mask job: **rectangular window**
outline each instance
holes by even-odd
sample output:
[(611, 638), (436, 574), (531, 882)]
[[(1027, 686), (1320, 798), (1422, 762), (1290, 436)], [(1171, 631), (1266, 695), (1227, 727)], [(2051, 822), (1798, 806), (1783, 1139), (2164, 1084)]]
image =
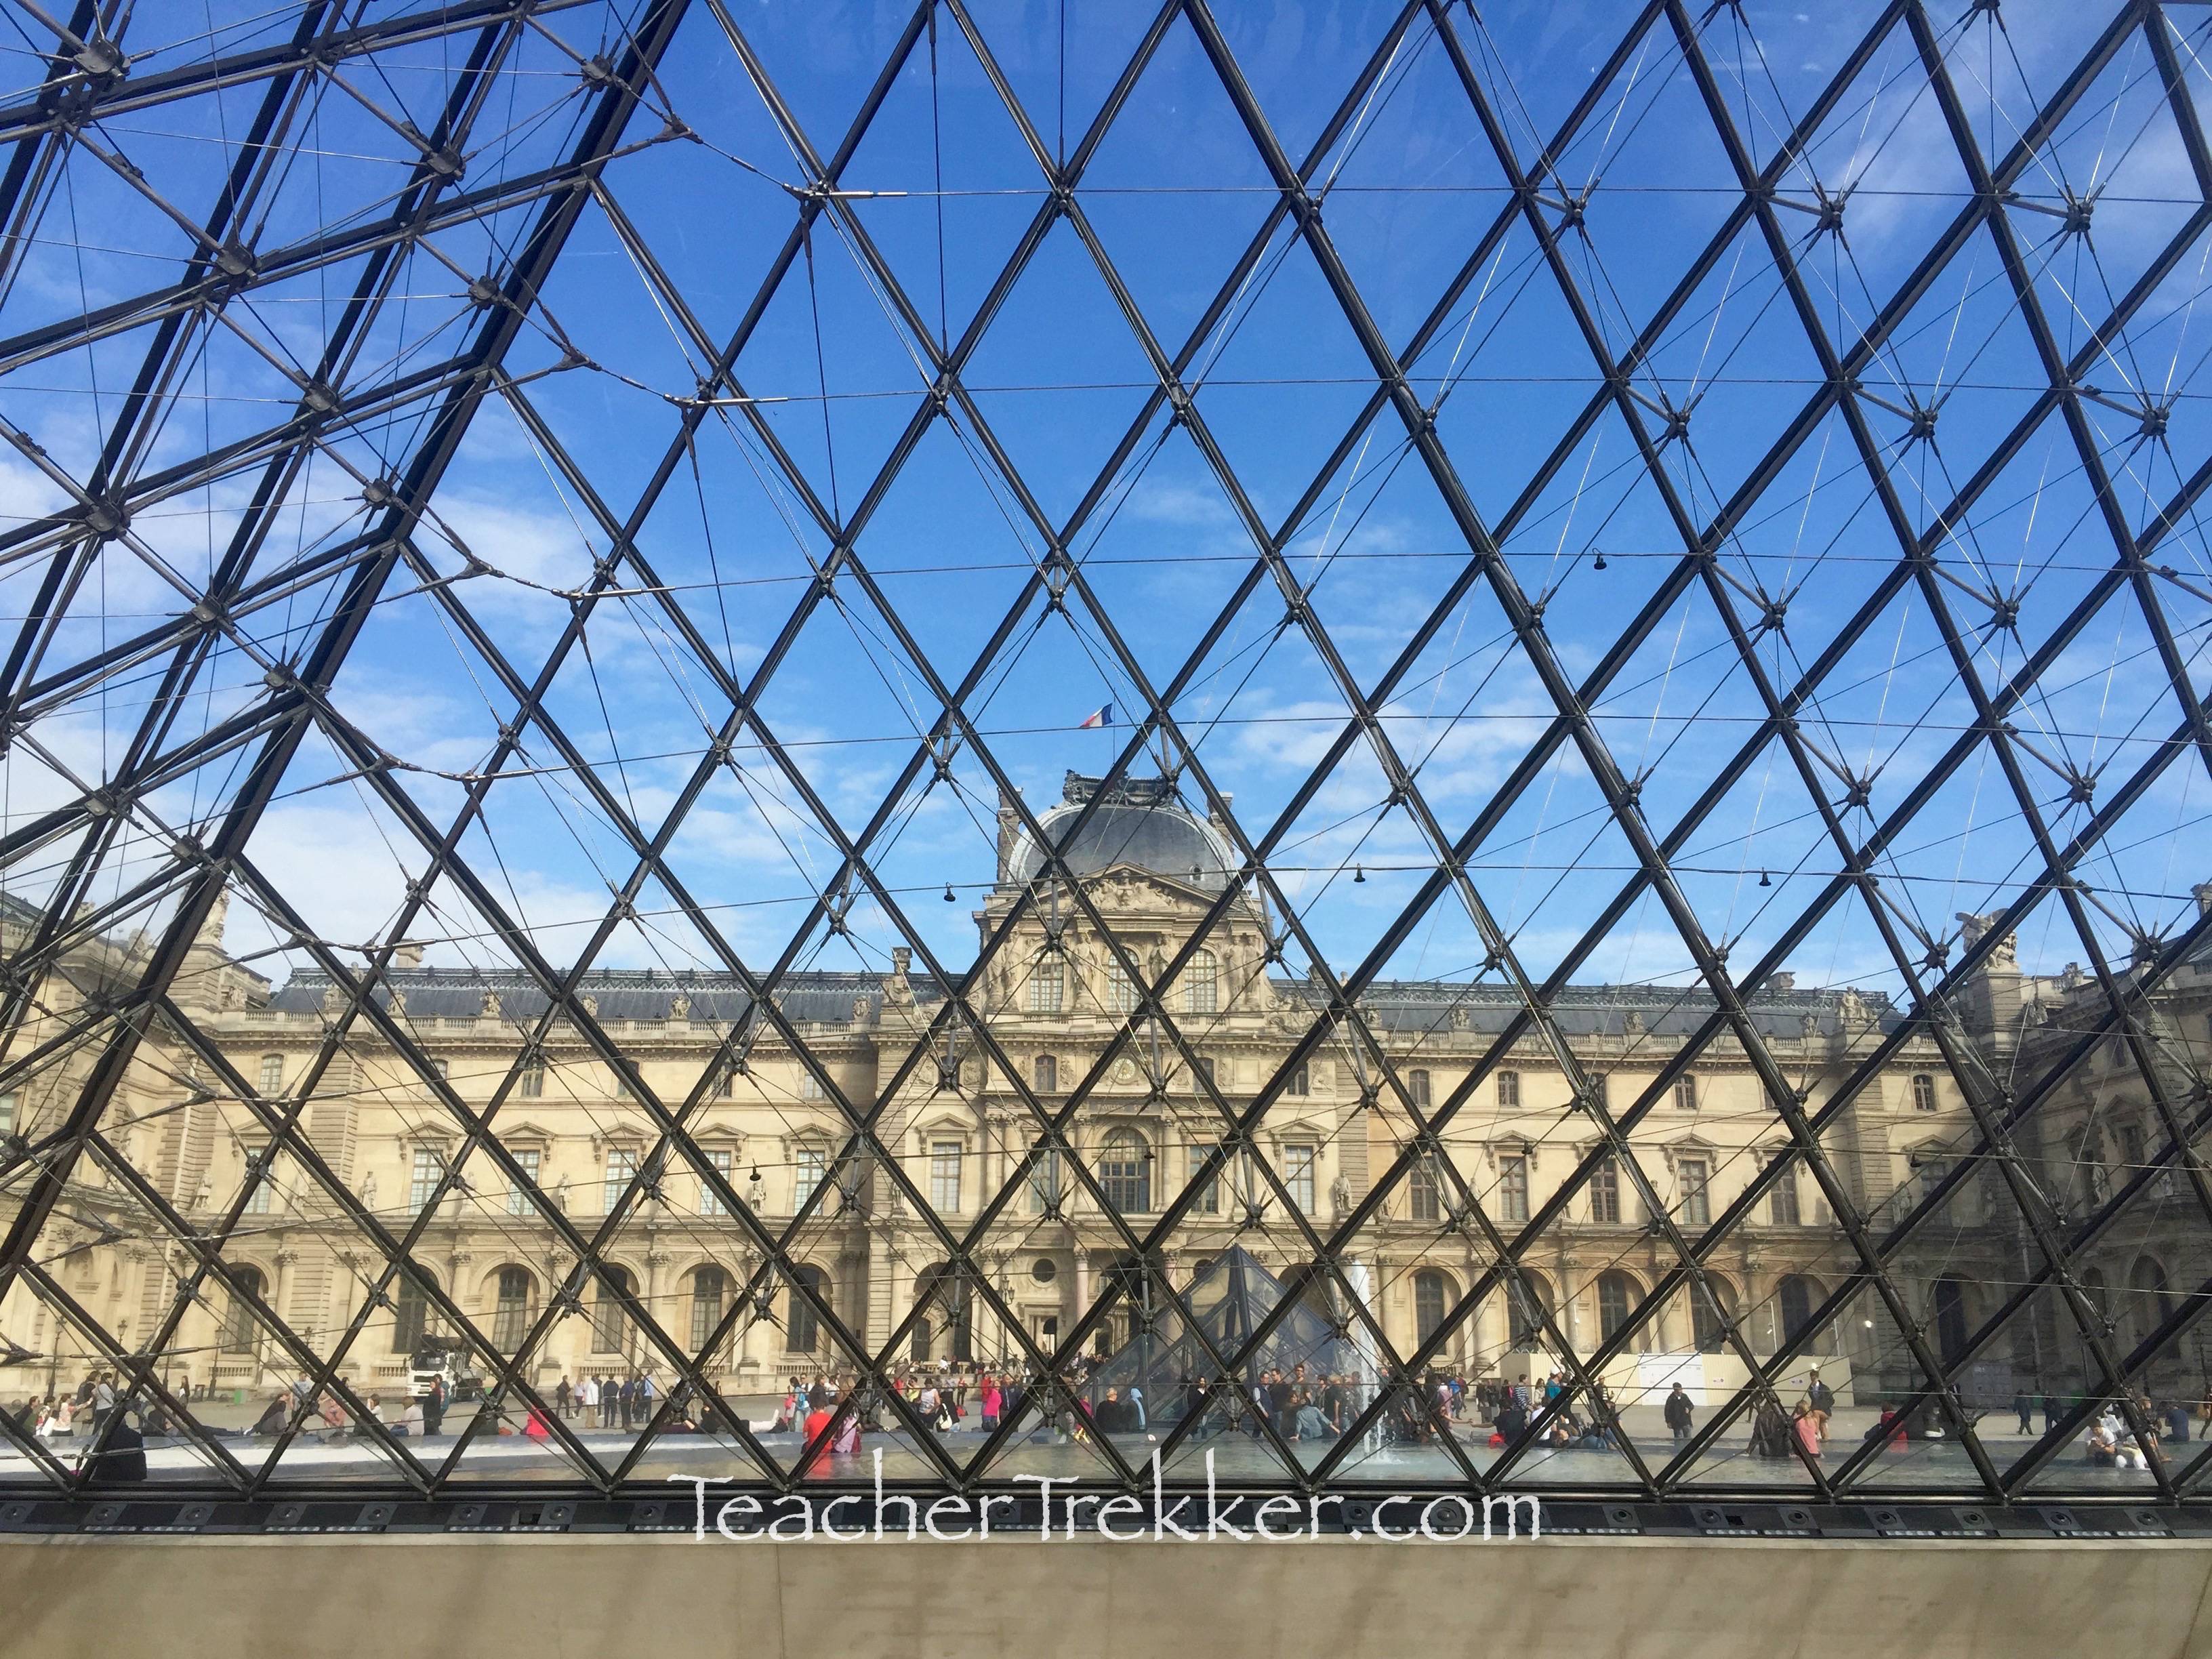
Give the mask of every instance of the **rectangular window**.
[(1609, 1109), (1609, 1078), (1607, 1074), (1596, 1073), (1589, 1075), (1587, 1080), (1591, 1100), (1601, 1109)]
[(1416, 1222), (1435, 1222), (1441, 1219), (1441, 1183), (1437, 1163), (1432, 1156), (1425, 1155), (1413, 1164), (1409, 1173), (1410, 1216)]
[(1413, 1069), (1407, 1075), (1407, 1091), (1414, 1106), (1425, 1111), (1432, 1105), (1431, 1075), (1426, 1069)]
[[(733, 1152), (726, 1147), (708, 1150), (707, 1156), (710, 1166), (725, 1184), (731, 1184), (733, 1173)], [(726, 1212), (714, 1185), (702, 1176), (700, 1182), (699, 1213), (703, 1216), (718, 1216)]]
[(1056, 1147), (1046, 1151), (1030, 1167), (1027, 1178), (1030, 1213), (1046, 1214), (1055, 1210), (1060, 1194), (1062, 1174), (1060, 1152)]
[(418, 1147), (413, 1152), (410, 1188), (410, 1208), (417, 1212), (428, 1202), (442, 1173), (442, 1159), (434, 1149)]
[(259, 1064), (259, 1091), (265, 1096), (273, 1096), (282, 1091), (284, 1081), (285, 1062), (283, 1054), (270, 1054), (262, 1056)]
[(1942, 1184), (1949, 1172), (1948, 1161), (1939, 1157), (1930, 1156), (1914, 1159), (1913, 1165), (1923, 1200), (1932, 1199)]
[(957, 1213), (961, 1209), (961, 1186), (962, 1143), (957, 1140), (933, 1140), (930, 1149), (930, 1198), (933, 1207), (940, 1214)]
[(825, 1097), (821, 1081), (811, 1071), (801, 1073), (799, 1089), (799, 1097), (805, 1100), (820, 1100)]
[(1057, 1013), (1062, 1011), (1065, 994), (1065, 964), (1057, 956), (1042, 960), (1034, 970), (1030, 981), (1028, 1004), (1030, 1012)]
[(1035, 1057), (1033, 1063), (1033, 1088), (1040, 1093), (1051, 1093), (1058, 1091), (1057, 1056), (1046, 1054)]
[(1771, 1223), (1778, 1226), (1796, 1226), (1801, 1224), (1802, 1215), (1797, 1166), (1791, 1163), (1785, 1166), (1777, 1176), (1771, 1189)]
[[(1220, 1207), (1219, 1174), (1218, 1170), (1198, 1188), (1192, 1209), (1192, 1213), (1218, 1214)], [(1212, 1144), (1194, 1143), (1188, 1148), (1188, 1173), (1189, 1179), (1195, 1181), (1206, 1161), (1216, 1149)]]
[(538, 1147), (514, 1150), (511, 1155), (528, 1183), (527, 1187), (510, 1180), (507, 1198), (507, 1212), (513, 1216), (526, 1216), (534, 1213), (534, 1205), (529, 1193), (538, 1185), (541, 1164), (542, 1152)]
[(1697, 1079), (1694, 1075), (1686, 1074), (1677, 1080), (1674, 1091), (1674, 1103), (1678, 1109), (1687, 1111), (1698, 1110)]
[(1312, 1216), (1316, 1213), (1318, 1148), (1310, 1145), (1288, 1145), (1284, 1147), (1284, 1180), (1291, 1201), (1302, 1215)]
[(1681, 1217), (1684, 1224), (1699, 1226), (1710, 1225), (1709, 1165), (1704, 1159), (1684, 1159), (1677, 1164), (1677, 1175), (1681, 1194)]
[(733, 1060), (725, 1060), (719, 1062), (712, 1093), (715, 1098), (729, 1099), (734, 1097), (737, 1072), (736, 1064)]
[(17, 1106), (17, 1097), (15, 1091), (0, 1092), (0, 1139), (15, 1133)]
[(1526, 1223), (1529, 1216), (1529, 1196), (1528, 1160), (1525, 1155), (1506, 1155), (1499, 1159), (1499, 1209), (1501, 1218), (1506, 1222)]
[(1917, 1073), (1911, 1078), (1912, 1104), (1915, 1109), (1923, 1112), (1933, 1112), (1937, 1109), (1935, 1082), (1932, 1075), (1928, 1073)]
[(1521, 1076), (1516, 1071), (1500, 1071), (1496, 1076), (1497, 1104), (1502, 1109), (1517, 1109), (1521, 1103)]
[(1284, 1091), (1286, 1096), (1303, 1097), (1310, 1094), (1310, 1068), (1306, 1063), (1301, 1063), (1290, 1073)]
[(520, 1079), (520, 1093), (523, 1098), (541, 1098), (544, 1093), (545, 1070), (542, 1062), (533, 1061), (524, 1067)]
[(1105, 969), (1109, 1008), (1111, 1012), (1124, 1014), (1133, 1012), (1137, 1006), (1135, 990), (1128, 976), (1118, 961), (1109, 961)]
[(2124, 1165), (2131, 1171), (2142, 1166), (2146, 1161), (2146, 1138), (2143, 1125), (2131, 1122), (2120, 1126), (2118, 1133), (2122, 1156)]
[(612, 1213), (617, 1209), (637, 1173), (640, 1156), (635, 1147), (612, 1147), (608, 1150), (603, 1184), (603, 1213)]
[(1618, 1224), (1620, 1219), (1619, 1169), (1615, 1159), (1608, 1155), (1594, 1168), (1590, 1184), (1591, 1218), (1595, 1223)]
[(432, 1059), (431, 1065), (437, 1077), (442, 1081), (448, 1080), (450, 1077), (450, 1061), (445, 1059)]
[(826, 1152), (819, 1146), (802, 1146), (796, 1149), (793, 1210), (794, 1213), (805, 1204), (823, 1182), (826, 1168)]

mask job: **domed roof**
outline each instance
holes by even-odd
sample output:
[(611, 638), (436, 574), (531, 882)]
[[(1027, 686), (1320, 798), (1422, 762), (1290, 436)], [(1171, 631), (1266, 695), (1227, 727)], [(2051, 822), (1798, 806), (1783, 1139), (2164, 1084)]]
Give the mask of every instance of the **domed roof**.
[[(1224, 837), (1178, 800), (1170, 779), (1125, 781), (1106, 794), (1061, 853), (1069, 868), (1079, 877), (1095, 875), (1116, 866), (1134, 866), (1210, 892), (1222, 890), (1237, 863)], [(1070, 823), (1100, 790), (1100, 781), (1068, 772), (1064, 781), (1063, 801), (1039, 816), (1040, 829), (1056, 845)], [(1027, 884), (1046, 866), (1043, 850), (1024, 832), (1008, 855), (1006, 879), (1016, 884)]]

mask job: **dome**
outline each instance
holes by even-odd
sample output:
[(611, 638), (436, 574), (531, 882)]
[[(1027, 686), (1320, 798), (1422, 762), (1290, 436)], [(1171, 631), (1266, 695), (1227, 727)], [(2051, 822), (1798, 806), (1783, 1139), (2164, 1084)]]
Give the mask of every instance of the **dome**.
[[(1222, 834), (1178, 801), (1169, 779), (1132, 780), (1116, 786), (1098, 805), (1061, 855), (1078, 877), (1093, 876), (1116, 866), (1137, 867), (1209, 892), (1220, 891), (1238, 864)], [(1070, 772), (1064, 783), (1063, 801), (1040, 815), (1039, 825), (1047, 839), (1055, 844), (1099, 788), (1099, 781)], [(1006, 880), (1026, 884), (1046, 866), (1043, 850), (1024, 832), (1012, 849), (1007, 862)]]

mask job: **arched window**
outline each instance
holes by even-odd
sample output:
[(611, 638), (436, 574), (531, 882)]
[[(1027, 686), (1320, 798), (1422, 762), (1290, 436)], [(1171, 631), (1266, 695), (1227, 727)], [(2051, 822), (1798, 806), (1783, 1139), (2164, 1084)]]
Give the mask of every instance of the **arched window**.
[(1413, 1166), (1408, 1178), (1410, 1218), (1415, 1221), (1434, 1222), (1440, 1219), (1441, 1207), (1438, 1173), (1432, 1155), (1423, 1155)]
[[(2093, 1266), (2081, 1269), (2079, 1278), (2081, 1291), (2098, 1322), (2109, 1322), (2112, 1317), (2112, 1296), (2106, 1275), (2101, 1269)], [(2080, 1351), (2078, 1363), (2087, 1370), (2097, 1367), (2100, 1363), (2092, 1352), (2088, 1333), (2075, 1327), (2070, 1333)]]
[(1218, 1012), (1219, 998), (1218, 963), (1212, 951), (1201, 950), (1194, 953), (1184, 970), (1185, 1005), (1187, 1012), (1198, 1014), (1211, 1014)]
[(1118, 959), (1109, 958), (1105, 964), (1108, 1008), (1113, 1013), (1127, 1013), (1133, 1011), (1138, 1004), (1133, 983)]
[(533, 1295), (533, 1277), (526, 1268), (512, 1265), (500, 1268), (496, 1281), (496, 1297), (493, 1338), (495, 1346), (510, 1355), (521, 1346), (528, 1330)]
[[(1787, 1345), (1811, 1325), (1814, 1309), (1817, 1301), (1818, 1286), (1813, 1280), (1796, 1274), (1783, 1279), (1777, 1292), (1779, 1322), (1779, 1340)], [(1817, 1334), (1807, 1346), (1809, 1352), (1823, 1352)]]
[(1935, 1112), (1937, 1109), (1935, 1081), (1932, 1074), (1923, 1073), (1913, 1074), (1911, 1085), (1913, 1109), (1923, 1112)]
[(2160, 1262), (2147, 1256), (2138, 1259), (2130, 1272), (2131, 1304), (2128, 1329), (2134, 1343), (2148, 1340), (2162, 1326), (2173, 1310), (2167, 1275)]
[(615, 1264), (604, 1267), (597, 1291), (592, 1325), (593, 1352), (615, 1353), (623, 1352), (628, 1328), (628, 1318), (623, 1298), (635, 1295), (635, 1279), (629, 1270)]
[(1033, 1089), (1040, 1093), (1057, 1092), (1058, 1087), (1056, 1055), (1043, 1054), (1036, 1057), (1033, 1062)]
[(232, 1354), (252, 1354), (256, 1351), (258, 1326), (249, 1298), (259, 1298), (264, 1295), (266, 1281), (260, 1270), (249, 1265), (233, 1267), (219, 1340), (222, 1352)]
[(1693, 1284), (1688, 1291), (1692, 1311), (1694, 1344), (1699, 1352), (1719, 1353), (1727, 1350), (1725, 1323), (1733, 1315), (1733, 1300), (1723, 1284), (1709, 1275), (1703, 1288)]
[(1098, 1174), (1106, 1202), (1119, 1213), (1142, 1214), (1151, 1212), (1150, 1171), (1152, 1153), (1143, 1137), (1134, 1130), (1123, 1128), (1112, 1131), (1106, 1138), (1100, 1153)]
[[(940, 1357), (962, 1361), (973, 1360), (971, 1289), (965, 1277), (948, 1264), (939, 1262), (916, 1277), (915, 1301), (920, 1312), (913, 1328), (911, 1352), (915, 1361)], [(945, 1338), (941, 1356), (937, 1339), (940, 1334)]]
[(1627, 1325), (1638, 1293), (1635, 1283), (1626, 1273), (1615, 1270), (1601, 1273), (1597, 1284), (1597, 1300), (1601, 1333), (1604, 1340), (1610, 1340)]
[(1415, 1273), (1413, 1285), (1417, 1343), (1425, 1345), (1443, 1323), (1449, 1299), (1447, 1282), (1443, 1273), (1431, 1269), (1425, 1269)]
[(421, 1346), (429, 1328), (429, 1302), (425, 1285), (435, 1284), (425, 1270), (408, 1267), (399, 1273), (393, 1291), (395, 1316), (392, 1352), (409, 1355)]
[(1948, 1365), (1962, 1358), (1967, 1347), (1968, 1330), (1965, 1287), (1960, 1280), (1951, 1276), (1939, 1277), (1933, 1285), (1932, 1304), (1940, 1358)]
[(814, 1353), (818, 1344), (819, 1323), (816, 1310), (797, 1286), (801, 1282), (825, 1308), (831, 1305), (830, 1283), (824, 1270), (811, 1265), (800, 1265), (791, 1270), (794, 1284), (788, 1295), (786, 1326), (787, 1351), (795, 1353)]
[(691, 1347), (696, 1355), (704, 1350), (711, 1340), (724, 1316), (729, 1292), (729, 1275), (720, 1266), (706, 1265), (694, 1271), (691, 1317)]
[(1030, 1012), (1059, 1012), (1062, 1011), (1065, 994), (1065, 963), (1058, 955), (1051, 955), (1040, 961), (1032, 971), (1029, 983), (1028, 1006)]
[(1514, 1350), (1534, 1350), (1547, 1340), (1544, 1322), (1553, 1304), (1549, 1288), (1540, 1275), (1524, 1272), (1522, 1282), (1508, 1285), (1510, 1345)]
[(2082, 1270), (2079, 1279), (2083, 1292), (2100, 1318), (2110, 1318), (2110, 1304), (2108, 1282), (2102, 1270), (2092, 1266)]

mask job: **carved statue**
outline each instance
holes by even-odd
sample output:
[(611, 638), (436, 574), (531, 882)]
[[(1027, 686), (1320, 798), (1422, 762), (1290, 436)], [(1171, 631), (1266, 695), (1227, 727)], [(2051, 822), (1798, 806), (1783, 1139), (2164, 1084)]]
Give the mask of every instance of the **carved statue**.
[(363, 1207), (373, 1212), (376, 1207), (378, 1188), (377, 1176), (372, 1170), (363, 1179), (360, 1196)]
[(685, 1021), (689, 1019), (691, 1007), (691, 1001), (688, 995), (679, 992), (672, 1000), (668, 1012), (668, 1018), (674, 1021)]
[(481, 1009), (481, 1017), (487, 1018), (498, 1018), (501, 1011), (501, 1001), (500, 994), (495, 989), (487, 989), (483, 994)]

